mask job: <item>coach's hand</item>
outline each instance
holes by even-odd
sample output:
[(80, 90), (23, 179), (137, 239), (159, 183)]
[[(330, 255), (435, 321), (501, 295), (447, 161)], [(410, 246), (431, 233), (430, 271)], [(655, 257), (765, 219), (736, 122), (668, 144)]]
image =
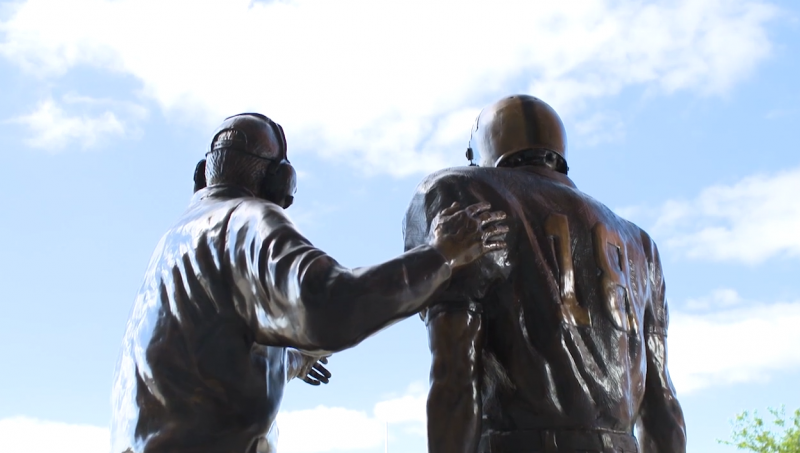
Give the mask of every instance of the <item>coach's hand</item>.
[(327, 357), (323, 357), (318, 360), (313, 362), (307, 370), (306, 374), (301, 379), (308, 384), (316, 386), (320, 385), (322, 383), (327, 384), (332, 374), (322, 365), (328, 363)]
[(443, 210), (435, 217), (431, 225), (429, 244), (442, 254), (450, 265), (454, 269), (470, 263), (491, 251), (506, 249), (505, 235), (508, 231), (508, 227), (500, 222), (507, 217), (504, 211), (488, 211), (492, 206), (488, 203), (477, 203), (462, 210), (456, 201), (450, 207)]
[(323, 365), (328, 363), (327, 356), (321, 357), (304, 353), (292, 348), (287, 348), (287, 381), (295, 378), (299, 378), (308, 384), (317, 386), (322, 383), (327, 384), (332, 374)]

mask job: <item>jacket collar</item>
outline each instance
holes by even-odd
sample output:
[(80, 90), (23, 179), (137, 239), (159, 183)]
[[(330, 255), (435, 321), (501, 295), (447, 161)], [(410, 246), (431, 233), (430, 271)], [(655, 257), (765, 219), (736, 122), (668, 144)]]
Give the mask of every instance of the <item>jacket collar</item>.
[(511, 170), (518, 171), (522, 171), (535, 174), (561, 183), (574, 189), (578, 189), (575, 184), (567, 175), (543, 166), (536, 166), (531, 165), (527, 166), (524, 166), (512, 168)]
[(254, 193), (244, 187), (228, 184), (218, 184), (216, 185), (209, 186), (196, 192), (193, 196), (190, 203), (192, 206), (207, 198), (228, 199), (257, 197)]

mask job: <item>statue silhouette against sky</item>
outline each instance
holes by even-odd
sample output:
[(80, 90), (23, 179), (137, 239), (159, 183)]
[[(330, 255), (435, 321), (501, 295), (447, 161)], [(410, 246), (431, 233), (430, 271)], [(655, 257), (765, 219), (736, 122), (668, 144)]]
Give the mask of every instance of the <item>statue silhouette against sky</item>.
[(288, 160), (283, 128), (261, 114), (243, 114), (228, 118), (214, 135), (206, 159), (200, 162), (195, 173), (195, 194), (185, 212), (156, 246), (127, 325), (113, 389), (112, 453), (263, 453), (275, 449), (267, 436), (277, 415), (287, 378), (299, 376), (312, 383), (326, 382), (329, 375), (316, 359), (353, 346), (384, 327), (421, 310), (437, 289), (448, 282), (453, 272), (489, 252), (503, 249), (503, 212), (490, 212), (488, 203), (475, 204), (462, 209), (456, 203), (444, 207), (432, 223), (430, 236), (423, 244), (386, 263), (358, 269), (346, 269), (302, 236), (283, 211), (294, 200), (295, 172)]
[[(488, 203), (507, 214), (507, 256), (487, 255), (459, 271), (423, 315), (428, 328), (432, 358), (428, 404), (428, 441), (430, 453), (602, 452), (685, 453), (686, 436), (683, 415), (668, 373), (666, 343), (668, 320), (664, 281), (658, 250), (648, 234), (578, 189), (568, 177), (565, 130), (558, 115), (547, 103), (530, 96), (509, 96), (482, 110), (472, 131), (468, 158), (481, 165), (448, 169), (432, 174), (421, 183), (409, 207), (404, 227), (406, 251), (424, 244), (434, 225), (435, 214), (451, 204)], [(620, 178), (625, 174), (609, 174), (608, 178)]]

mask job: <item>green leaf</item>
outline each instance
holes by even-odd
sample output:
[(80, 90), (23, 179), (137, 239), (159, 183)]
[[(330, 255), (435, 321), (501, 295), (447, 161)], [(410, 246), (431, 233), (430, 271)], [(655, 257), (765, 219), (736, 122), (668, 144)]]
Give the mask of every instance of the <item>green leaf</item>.
[(731, 422), (733, 426), (731, 440), (717, 440), (722, 444), (735, 446), (739, 449), (759, 453), (800, 453), (800, 408), (794, 411), (790, 420), (786, 418), (785, 407), (767, 409), (773, 420), (766, 422), (755, 410), (751, 413), (747, 411), (737, 414)]

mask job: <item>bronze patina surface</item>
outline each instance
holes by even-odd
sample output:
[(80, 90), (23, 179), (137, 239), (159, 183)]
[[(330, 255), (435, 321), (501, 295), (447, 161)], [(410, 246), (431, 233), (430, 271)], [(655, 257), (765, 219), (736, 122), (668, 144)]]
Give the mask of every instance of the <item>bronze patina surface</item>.
[(491, 212), (485, 203), (462, 207), (448, 203), (431, 222), (431, 233), (425, 242), (396, 258), (375, 266), (347, 269), (300, 234), (283, 210), (293, 202), (295, 175), (286, 155), (286, 141), (281, 127), (261, 114), (242, 114), (227, 119), (214, 136), (206, 160), (200, 162), (195, 173), (195, 193), (187, 209), (157, 244), (129, 319), (113, 387), (112, 453), (253, 453), (273, 450), (268, 434), (278, 412), (286, 381), (298, 375), (314, 385), (331, 377), (316, 359), (355, 345), (373, 333), (424, 308), (433, 293), (448, 281), (453, 271), (492, 251), (503, 249), (503, 212)]
[(528, 96), (512, 96), (487, 107), (477, 119), (467, 156), (483, 165), (448, 169), (430, 175), (419, 186), (407, 212), (404, 228), (406, 250), (423, 245), (438, 211), (456, 201), (463, 205), (484, 202), (507, 213), (507, 255), (489, 254), (457, 272), (423, 315), (427, 325), (432, 356), (428, 405), (428, 441), (430, 453), (603, 452), (685, 453), (686, 438), (684, 418), (668, 373), (666, 344), (668, 320), (665, 286), (658, 250), (647, 233), (579, 190), (566, 174), (566, 139), (563, 126), (555, 111), (541, 100)]

